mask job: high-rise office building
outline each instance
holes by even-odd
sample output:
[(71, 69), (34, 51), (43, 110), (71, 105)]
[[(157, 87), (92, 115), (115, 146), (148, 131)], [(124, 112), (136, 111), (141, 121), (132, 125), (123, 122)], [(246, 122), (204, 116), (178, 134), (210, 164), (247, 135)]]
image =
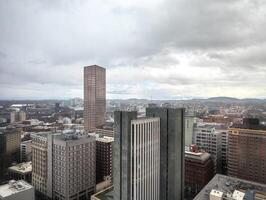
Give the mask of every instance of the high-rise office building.
[[(33, 134), (32, 137), (32, 183), (35, 188), (36, 192), (36, 193), (39, 197), (40, 198), (46, 198), (50, 192), (48, 192), (48, 188), (47, 186), (49, 182), (51, 182), (48, 176), (50, 169), (53, 166), (48, 166), (48, 156), (50, 156), (50, 153), (48, 153), (48, 136), (53, 133), (50, 132), (46, 132), (48, 133), (43, 133)], [(49, 197), (52, 198), (51, 194)]]
[(222, 165), (221, 169), (222, 174), (227, 175), (227, 158), (228, 142), (228, 129), (224, 129), (223, 131), (222, 129), (217, 131), (221, 132), (222, 136), (222, 151), (221, 149), (222, 155)]
[(12, 123), (20, 121), (25, 121), (26, 119), (26, 111), (25, 113), (22, 109), (21, 111), (12, 111), (10, 114), (10, 123)]
[(20, 161), (23, 162), (27, 162), (32, 160), (32, 156), (31, 145), (32, 141), (30, 140), (25, 141), (21, 142), (20, 147)]
[(21, 110), (18, 115), (19, 115), (18, 119), (19, 117), (19, 121), (25, 121), (26, 119), (26, 112), (25, 112)]
[(196, 144), (200, 150), (203, 150), (211, 154), (212, 159), (214, 163), (214, 169), (215, 173), (221, 173), (222, 161), (222, 133), (221, 131), (217, 131), (214, 125), (204, 124), (199, 124), (194, 128), (193, 139), (194, 144)]
[(14, 111), (10, 113), (10, 123), (15, 123), (13, 122), (17, 121), (17, 113), (18, 112)]
[(20, 147), (21, 137), (21, 133), (18, 129), (12, 128), (8, 128), (4, 129), (1, 129), (0, 132), (0, 159), (1, 157), (0, 166), (0, 181), (6, 180), (4, 179), (7, 178), (7, 168), (11, 166), (12, 163), (19, 163), (20, 159)]
[(184, 109), (182, 108), (177, 109), (171, 108), (146, 108), (146, 117), (156, 117), (160, 118), (160, 196), (159, 200), (180, 200), (184, 198), (184, 179), (185, 181), (184, 168), (185, 137), (184, 130)]
[(266, 183), (266, 126), (259, 125), (259, 120), (255, 119), (244, 119), (243, 124), (235, 124), (229, 129), (228, 144), (228, 175), (239, 178), (248, 180), (262, 183)]
[(112, 158), (113, 153), (112, 153), (114, 137), (105, 137), (107, 136), (103, 137), (96, 138), (96, 182), (99, 183), (108, 179), (108, 178), (111, 179), (112, 175), (112, 168), (113, 156)]
[(96, 178), (95, 168), (96, 163), (95, 148), (95, 137), (85, 135), (79, 136), (72, 133), (57, 135), (53, 137), (52, 152), (52, 163), (53, 167), (52, 172), (52, 183), (53, 197), (54, 199), (63, 200), (86, 199), (90, 198), (90, 195), (95, 192)]
[(42, 198), (65, 200), (80, 199), (88, 199), (91, 194), (95, 191), (95, 181), (96, 177), (95, 168), (96, 159), (95, 152), (95, 137), (84, 135), (77, 135), (73, 132), (69, 132), (67, 133), (40, 133), (33, 135), (32, 144), (32, 182), (39, 197)]
[(141, 118), (137, 119), (137, 112), (129, 112), (115, 111), (115, 128), (114, 151), (114, 200), (138, 200), (142, 199), (153, 200), (160, 200), (160, 119), (156, 117), (146, 118)]
[(85, 130), (89, 131), (97, 127), (101, 127), (105, 123), (106, 101), (106, 75), (105, 68), (95, 65), (90, 66), (84, 67), (84, 124)]
[(185, 118), (185, 145), (188, 146), (189, 146), (193, 144), (192, 140), (193, 138), (193, 133), (194, 127), (196, 123), (196, 117), (192, 115), (186, 115)]

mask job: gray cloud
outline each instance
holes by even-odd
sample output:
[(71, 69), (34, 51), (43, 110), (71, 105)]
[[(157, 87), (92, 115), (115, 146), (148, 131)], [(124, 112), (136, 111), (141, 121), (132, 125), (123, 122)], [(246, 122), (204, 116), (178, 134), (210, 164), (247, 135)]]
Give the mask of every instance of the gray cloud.
[[(43, 90), (43, 96), (51, 96), (51, 87), (61, 91), (56, 92), (62, 97), (82, 96), (82, 67), (91, 64), (98, 64), (108, 68), (108, 95), (132, 95), (144, 97), (157, 94), (159, 98), (176, 97), (183, 93), (187, 96), (209, 96), (216, 95), (217, 88), (226, 88), (229, 95), (262, 97), (266, 82), (265, 55), (266, 47), (265, 43), (266, 39), (266, 2), (259, 0), (221, 0), (217, 1), (209, 0), (200, 1), (194, 0), (178, 0), (130, 1), (110, 0), (42, 1), (38, 0), (14, 1), (2, 0), (0, 4), (0, 87), (5, 98), (11, 97), (23, 98), (24, 93), (33, 98), (40, 96), (38, 90)], [(198, 88), (207, 87), (208, 93), (200, 94)], [(123, 89), (119, 83), (128, 84)], [(255, 92), (250, 92), (251, 87), (256, 88)]]

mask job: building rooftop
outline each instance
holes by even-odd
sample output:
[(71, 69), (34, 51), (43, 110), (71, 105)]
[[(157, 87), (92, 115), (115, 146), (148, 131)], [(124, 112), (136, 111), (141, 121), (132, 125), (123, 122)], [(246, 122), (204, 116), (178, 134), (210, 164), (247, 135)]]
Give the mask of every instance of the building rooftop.
[(102, 137), (98, 137), (97, 136), (96, 141), (107, 143), (113, 142), (114, 140), (114, 138), (113, 137), (109, 137), (106, 136)]
[(242, 124), (234, 124), (230, 127), (233, 128), (247, 129), (258, 130), (266, 130), (266, 126), (259, 123), (259, 119), (253, 118), (246, 118), (244, 119)]
[(90, 135), (77, 132), (69, 131), (70, 132), (66, 132), (59, 134), (57, 134), (53, 137), (56, 139), (66, 141), (74, 140), (78, 140), (87, 138), (91, 138), (94, 136)]
[(146, 121), (157, 121), (159, 119), (160, 121), (160, 118), (158, 117), (149, 117), (143, 116), (145, 117), (139, 117), (130, 121), (133, 123), (136, 123)]
[(28, 140), (21, 142), (21, 144), (25, 144), (32, 143), (32, 140)]
[(204, 162), (210, 158), (210, 154), (206, 152), (197, 152), (185, 151), (185, 158), (188, 159), (198, 160), (199, 161)]
[(52, 134), (52, 132), (48, 131), (50, 132), (44, 132), (32, 133), (31, 136), (34, 137), (43, 137), (47, 138), (49, 134)]
[(13, 180), (10, 180), (8, 184), (2, 185), (0, 187), (0, 197), (5, 198), (3, 197), (7, 197), (20, 192), (28, 190), (32, 188), (33, 188), (33, 186), (26, 182), (22, 180), (17, 181)]
[(195, 200), (208, 200), (210, 199), (210, 195), (213, 189), (214, 190), (219, 191), (223, 193), (223, 199), (230, 199), (239, 200), (244, 195), (241, 193), (244, 193), (246, 197), (250, 192), (254, 192), (256, 196), (257, 199), (266, 199), (266, 185), (258, 183), (240, 179), (223, 175), (217, 174), (215, 176), (201, 191), (194, 199)]
[(20, 163), (14, 166), (8, 168), (8, 170), (22, 174), (24, 174), (31, 173), (32, 171), (32, 163), (31, 161), (29, 162)]
[(91, 199), (94, 200), (114, 200), (114, 191), (113, 186), (112, 186), (108, 188), (93, 195)]

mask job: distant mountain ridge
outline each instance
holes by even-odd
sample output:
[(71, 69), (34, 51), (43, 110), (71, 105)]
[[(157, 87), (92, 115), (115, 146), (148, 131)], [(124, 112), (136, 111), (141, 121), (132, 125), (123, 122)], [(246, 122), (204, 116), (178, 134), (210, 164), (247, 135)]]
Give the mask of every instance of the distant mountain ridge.
[(222, 97), (214, 97), (208, 98), (205, 100), (209, 100), (224, 101), (237, 101), (241, 100), (241, 99), (230, 97), (226, 97), (220, 96)]

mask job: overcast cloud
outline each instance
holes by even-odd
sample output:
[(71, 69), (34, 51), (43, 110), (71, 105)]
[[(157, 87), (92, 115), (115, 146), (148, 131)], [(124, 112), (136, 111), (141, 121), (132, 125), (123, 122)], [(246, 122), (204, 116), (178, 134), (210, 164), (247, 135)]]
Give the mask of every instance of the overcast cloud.
[(0, 0), (0, 99), (53, 98), (67, 98), (79, 96), (83, 97), (83, 66), (97, 64), (107, 69), (107, 98), (133, 98), (174, 99), (194, 97), (229, 96), (241, 98), (251, 97), (266, 98), (266, 0), (134, 0)]

